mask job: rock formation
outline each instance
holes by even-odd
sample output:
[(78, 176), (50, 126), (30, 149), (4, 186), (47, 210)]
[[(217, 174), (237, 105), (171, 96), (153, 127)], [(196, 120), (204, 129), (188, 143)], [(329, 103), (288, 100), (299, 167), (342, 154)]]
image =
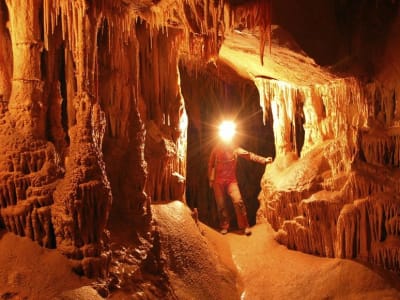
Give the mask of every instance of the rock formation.
[(1, 124), (0, 135), (1, 227), (21, 236), (28, 236), (43, 246), (57, 249), (76, 262), (75, 271), (91, 277), (107, 277), (111, 255), (106, 227), (112, 209), (117, 219), (118, 213), (130, 215), (130, 221), (139, 236), (149, 230), (151, 217), (150, 201), (178, 199), (185, 200), (186, 152), (186, 130), (188, 122), (179, 82), (178, 62), (184, 52), (186, 58), (201, 62), (217, 53), (223, 15), (223, 2), (175, 2), (169, 7), (163, 1), (157, 5), (141, 1), (64, 1), (38, 0), (26, 1), (12, 0), (0, 2), (0, 82)]
[[(353, 79), (341, 79), (316, 87), (295, 88), (268, 83), (269, 97), (274, 123), (275, 142), (277, 154), (275, 165), (267, 168), (262, 182), (263, 190), (259, 197), (263, 204), (259, 214), (265, 216), (278, 232), (278, 240), (290, 248), (318, 255), (331, 257), (354, 258), (358, 257), (398, 272), (398, 257), (399, 241), (397, 225), (399, 203), (396, 195), (399, 187), (396, 138), (396, 134), (381, 134), (387, 130), (372, 122), (376, 111), (367, 104), (377, 103), (376, 93), (369, 93), (361, 88), (359, 83)], [(296, 101), (303, 105), (305, 137), (300, 159), (295, 152), (297, 144), (290, 142), (296, 140), (290, 137), (293, 131), (297, 105), (286, 106)], [(283, 119), (275, 117), (278, 111), (286, 115), (283, 122), (275, 121)], [(286, 100), (292, 96), (291, 102)], [(395, 112), (389, 110), (389, 115)], [(337, 108), (346, 107), (346, 110)]]
[[(164, 201), (179, 200), (198, 210), (200, 221), (216, 225), (216, 214), (206, 176), (207, 158), (213, 142), (215, 124), (225, 115), (235, 116), (242, 131), (241, 141), (248, 150), (276, 158), (265, 170), (239, 163), (239, 179), (252, 223), (269, 221), (277, 232), (277, 240), (291, 249), (322, 256), (360, 259), (400, 273), (400, 142), (399, 77), (400, 61), (397, 57), (400, 41), (399, 0), (382, 0), (373, 5), (354, 4), (349, 1), (307, 1), (301, 5), (286, 1), (200, 0), (121, 1), (111, 0), (0, 0), (0, 228), (31, 239), (44, 247), (56, 249), (72, 260), (76, 273), (98, 278), (116, 289), (135, 280), (144, 282), (146, 269), (151, 275), (149, 281), (164, 280), (166, 275), (160, 233), (154, 225), (151, 204)], [(128, 247), (121, 242), (121, 228), (129, 228)], [(322, 14), (319, 27), (313, 24), (316, 10)], [(315, 46), (315, 37), (322, 37), (326, 40)], [(170, 295), (169, 286), (157, 296)]]
[[(388, 72), (391, 68), (377, 68), (375, 75), (369, 70), (367, 82), (365, 70), (354, 73), (355, 77), (337, 76), (325, 76), (324, 81), (288, 82), (260, 78), (255, 81), (260, 93), (260, 100), (266, 114), (271, 111), (275, 138), (276, 158), (274, 165), (268, 167), (262, 179), (261, 206), (259, 213), (260, 220), (266, 218), (278, 232), (277, 239), (290, 248), (312, 254), (330, 257), (358, 258), (399, 273), (399, 200), (397, 196), (399, 188), (398, 131), (398, 82), (393, 79), (394, 73)], [(398, 14), (389, 33), (389, 44), (379, 60), (397, 66), (398, 60), (390, 55), (399, 39), (395, 35), (398, 30)], [(304, 138), (297, 142), (299, 124), (304, 130)]]

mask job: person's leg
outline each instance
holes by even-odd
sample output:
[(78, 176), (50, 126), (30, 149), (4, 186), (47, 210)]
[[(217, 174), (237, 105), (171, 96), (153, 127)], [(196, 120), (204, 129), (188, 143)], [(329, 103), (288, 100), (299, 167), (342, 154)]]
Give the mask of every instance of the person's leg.
[(220, 226), (221, 229), (225, 231), (223, 232), (226, 233), (229, 228), (229, 217), (225, 201), (225, 188), (223, 184), (219, 184), (214, 182), (213, 186), (214, 194), (216, 202), (217, 207)]
[(246, 208), (242, 199), (240, 191), (237, 182), (229, 184), (228, 189), (228, 193), (232, 200), (234, 207), (237, 219), (239, 229), (243, 229), (243, 230), (249, 227)]

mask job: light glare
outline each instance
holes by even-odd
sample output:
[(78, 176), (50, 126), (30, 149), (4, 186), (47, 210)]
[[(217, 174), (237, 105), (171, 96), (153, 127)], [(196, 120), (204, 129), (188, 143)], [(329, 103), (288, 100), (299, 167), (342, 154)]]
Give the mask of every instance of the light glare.
[(220, 124), (219, 129), (219, 135), (221, 139), (225, 142), (230, 142), (235, 134), (236, 132), (236, 126), (234, 122), (230, 121), (224, 121)]

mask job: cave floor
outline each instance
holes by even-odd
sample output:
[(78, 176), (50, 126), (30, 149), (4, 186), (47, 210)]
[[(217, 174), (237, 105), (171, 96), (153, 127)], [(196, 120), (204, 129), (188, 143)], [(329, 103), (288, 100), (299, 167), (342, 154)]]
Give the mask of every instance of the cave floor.
[(225, 237), (231, 248), (233, 260), (237, 267), (243, 281), (244, 290), (240, 299), (362, 299), (400, 299), (400, 281), (397, 275), (351, 260), (324, 258), (306, 254), (296, 251), (290, 250), (274, 241), (274, 232), (269, 224), (259, 224), (252, 228), (253, 233), (249, 237), (229, 232)]

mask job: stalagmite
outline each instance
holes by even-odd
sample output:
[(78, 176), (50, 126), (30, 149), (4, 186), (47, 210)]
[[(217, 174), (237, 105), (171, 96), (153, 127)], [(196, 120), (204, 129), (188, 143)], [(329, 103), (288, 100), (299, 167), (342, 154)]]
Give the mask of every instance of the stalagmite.
[[(52, 208), (52, 218), (57, 246), (68, 257), (76, 259), (83, 259), (78, 269), (82, 270), (87, 276), (106, 276), (109, 257), (102, 244), (104, 230), (108, 217), (111, 204), (111, 193), (109, 183), (105, 173), (105, 168), (101, 149), (105, 127), (105, 117), (99, 106), (97, 96), (97, 76), (96, 71), (97, 58), (96, 43), (100, 17), (93, 8), (89, 9), (89, 4), (84, 1), (54, 3), (56, 7), (45, 4), (45, 15), (50, 16), (51, 24), (46, 20), (45, 28), (54, 30), (55, 26), (53, 15), (60, 13), (62, 19), (67, 18), (68, 22), (62, 22), (62, 31), (67, 33), (64, 37), (68, 36), (69, 46), (72, 52), (75, 67), (76, 91), (71, 100), (76, 113), (76, 122), (68, 131), (70, 142), (69, 152), (65, 159), (66, 175), (58, 185), (54, 194), (54, 204)], [(65, 211), (63, 207), (69, 208)]]

